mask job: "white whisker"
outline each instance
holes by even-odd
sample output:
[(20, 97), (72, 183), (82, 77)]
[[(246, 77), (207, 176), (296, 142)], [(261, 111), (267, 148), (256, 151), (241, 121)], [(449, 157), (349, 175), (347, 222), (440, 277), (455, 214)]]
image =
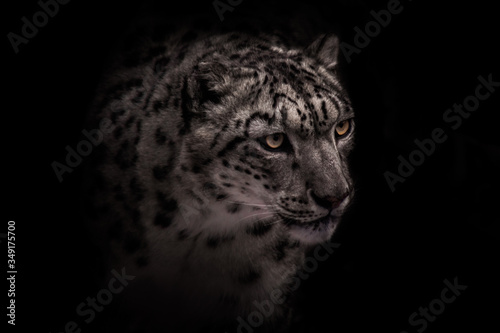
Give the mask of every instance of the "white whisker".
[(259, 213), (253, 214), (245, 217), (235, 222), (236, 223), (238, 223), (246, 219), (267, 214), (271, 214), (271, 217), (274, 213), (272, 212), (261, 212)]
[(274, 205), (259, 204), (255, 204), (240, 202), (231, 201), (227, 200), (223, 200), (223, 201), (236, 204), (251, 206), (258, 207), (274, 207)]
[(281, 218), (275, 221), (272, 221), (272, 222), (268, 224), (271, 225), (277, 224), (285, 220), (286, 219)]

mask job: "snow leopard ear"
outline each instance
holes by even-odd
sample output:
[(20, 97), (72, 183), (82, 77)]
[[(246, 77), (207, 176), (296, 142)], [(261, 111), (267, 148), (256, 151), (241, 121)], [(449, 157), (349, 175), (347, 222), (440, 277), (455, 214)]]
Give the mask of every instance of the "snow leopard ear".
[(311, 57), (316, 59), (324, 66), (328, 69), (333, 69), (338, 65), (339, 46), (340, 42), (337, 36), (332, 34), (323, 34), (305, 49), (305, 54)]
[(211, 102), (216, 104), (220, 102), (221, 98), (225, 95), (230, 92), (228, 70), (222, 63), (216, 62), (201, 62), (195, 67), (190, 86), (191, 94), (200, 106), (201, 105), (207, 102)]

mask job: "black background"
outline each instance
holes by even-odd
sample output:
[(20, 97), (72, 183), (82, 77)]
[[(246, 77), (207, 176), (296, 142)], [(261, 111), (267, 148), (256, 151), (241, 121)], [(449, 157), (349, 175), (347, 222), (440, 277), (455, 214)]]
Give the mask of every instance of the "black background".
[[(333, 239), (342, 245), (302, 286), (303, 290), (299, 305), (304, 311), (304, 326), (310, 332), (417, 331), (407, 321), (411, 314), (440, 296), (444, 278), (452, 281), (455, 277), (468, 288), (427, 327), (426, 332), (488, 332), (498, 327), (500, 275), (497, 271), (500, 233), (499, 223), (500, 147), (495, 113), (499, 111), (499, 91), (494, 94), (455, 131), (441, 119), (445, 111), (474, 92), (479, 74), (500, 82), (499, 60), (498, 17), (494, 4), (486, 1), (439, 2), (416, 0), (401, 2), (404, 9), (344, 68), (356, 113), (357, 148), (351, 161), (357, 181), (357, 200)], [(4, 98), (9, 102), (3, 106), (4, 182), (2, 204), (2, 232), (6, 232), (6, 221), (16, 220), (17, 302), (16, 332), (27, 326), (41, 332), (61, 332), (68, 320), (82, 321), (75, 313), (76, 306), (100, 289), (88, 279), (96, 256), (89, 252), (78, 212), (78, 194), (81, 172), (78, 168), (60, 184), (51, 167), (53, 160), (64, 160), (66, 145), (75, 146), (83, 127), (82, 120), (105, 64), (103, 56), (138, 8), (138, 2), (110, 1), (74, 1), (60, 7), (59, 13), (15, 55), (6, 36), (4, 40)], [(353, 45), (354, 26), (363, 28), (372, 18), (368, 12), (387, 8), (387, 1), (342, 1), (327, 5), (318, 1), (307, 1), (312, 6), (321, 6), (323, 13), (331, 13), (332, 23), (341, 34), (343, 41)], [(383, 176), (385, 171), (397, 172), (399, 155), (406, 157), (416, 148), (414, 140), (428, 138), (435, 127), (442, 127), (449, 138), (392, 193)], [(31, 17), (39, 8), (35, 0), (3, 4), (4, 37), (10, 31), (20, 33), (22, 16)], [(182, 6), (172, 2), (171, 11), (176, 15), (189, 15), (196, 10), (217, 17), (210, 1), (190, 1)], [(97, 322), (81, 326), (84, 333), (95, 330)], [(243, 14), (250, 0), (245, 0), (234, 11)]]

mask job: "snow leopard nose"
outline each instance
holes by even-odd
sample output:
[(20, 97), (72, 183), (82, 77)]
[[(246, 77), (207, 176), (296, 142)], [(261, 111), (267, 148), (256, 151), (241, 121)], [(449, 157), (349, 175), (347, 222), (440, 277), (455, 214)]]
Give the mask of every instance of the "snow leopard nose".
[(315, 202), (320, 206), (329, 210), (335, 209), (335, 208), (339, 207), (342, 202), (346, 199), (348, 195), (348, 191), (346, 191), (341, 194), (337, 196), (329, 196), (321, 197), (317, 195), (316, 195), (314, 191), (311, 191), (311, 195)]

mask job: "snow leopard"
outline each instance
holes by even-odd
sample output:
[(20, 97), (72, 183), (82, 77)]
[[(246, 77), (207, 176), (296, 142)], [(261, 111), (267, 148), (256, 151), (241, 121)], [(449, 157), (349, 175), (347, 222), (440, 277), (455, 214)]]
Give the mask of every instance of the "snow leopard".
[(339, 75), (339, 38), (330, 32), (314, 36), (307, 45), (298, 45), (282, 34), (238, 31), (215, 32), (199, 27), (173, 28), (166, 24), (139, 32), (138, 37), (123, 40), (124, 47), (115, 57), (98, 89), (87, 123), (90, 128), (105, 119), (112, 127), (88, 159), (85, 174), (84, 208), (87, 223), (100, 250), (106, 273), (113, 269), (135, 276), (121, 297), (118, 313), (127, 315), (113, 323), (113, 329), (134, 332), (208, 332), (285, 331), (293, 318), (293, 278), (303, 265), (308, 249), (329, 241), (354, 197), (353, 181), (349, 171), (349, 156), (354, 147), (354, 112), (347, 91)]

